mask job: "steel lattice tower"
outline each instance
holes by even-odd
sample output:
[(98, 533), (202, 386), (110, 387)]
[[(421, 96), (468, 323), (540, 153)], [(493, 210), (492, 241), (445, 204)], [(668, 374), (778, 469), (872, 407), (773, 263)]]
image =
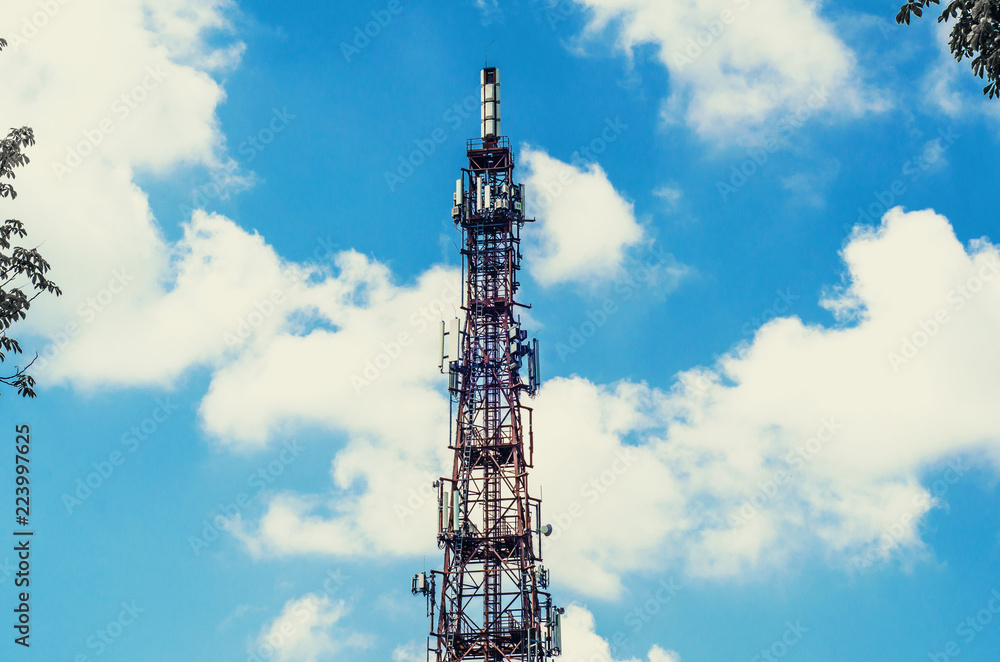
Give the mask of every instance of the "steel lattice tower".
[(539, 384), (537, 339), (529, 343), (516, 309), (525, 305), (516, 301), (520, 263), (520, 231), (529, 220), (524, 217), (524, 188), (513, 181), (514, 157), (507, 138), (500, 135), (500, 84), (498, 69), (487, 67), (481, 71), (482, 138), (467, 141), (468, 164), (457, 183), (452, 216), (463, 235), (464, 320), (443, 324), (441, 368), (448, 371), (452, 410), (457, 406), (449, 447), (454, 451), (453, 474), (436, 482), (439, 502), (438, 543), (444, 551), (443, 570), (415, 575), (411, 590), (426, 596), (431, 624), (427, 658), (442, 662), (543, 662), (561, 652), (560, 614), (547, 591), (548, 574), (541, 564), (541, 537), (551, 532), (550, 526), (539, 526), (540, 499), (529, 495), (527, 470), (532, 467), (533, 443), (530, 408), (521, 404), (522, 393), (533, 396)]

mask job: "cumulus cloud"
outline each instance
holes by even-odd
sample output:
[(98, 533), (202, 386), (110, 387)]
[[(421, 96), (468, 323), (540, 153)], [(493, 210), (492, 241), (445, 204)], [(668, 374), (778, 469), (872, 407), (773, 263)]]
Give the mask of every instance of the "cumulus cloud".
[(344, 601), (333, 602), (325, 595), (309, 594), (300, 598), (288, 601), (277, 618), (262, 629), (257, 639), (257, 650), (264, 654), (266, 659), (272, 659), (278, 662), (316, 662), (333, 659), (331, 656), (345, 649), (364, 648), (369, 641), (365, 636), (341, 631), (335, 631), (334, 627), (347, 612)]
[(643, 241), (644, 233), (635, 216), (633, 207), (614, 187), (599, 164), (580, 165), (568, 164), (552, 157), (540, 149), (524, 146), (522, 156), (527, 172), (524, 182), (528, 193), (528, 212), (539, 220), (539, 227), (533, 229), (528, 264), (532, 276), (544, 285), (572, 282), (593, 283), (614, 278), (621, 273), (629, 249)]
[(140, 280), (144, 272), (125, 266), (112, 270), (102, 288), (77, 305), (77, 319), (72, 323), (65, 346), (52, 345), (43, 352), (38, 371), (49, 382), (71, 381), (79, 385), (167, 383), (192, 366), (215, 363), (231, 351), (252, 346), (257, 338), (266, 338), (281, 325), (286, 309), (301, 302), (302, 271), (283, 263), (259, 235), (247, 233), (226, 218), (198, 211), (184, 228), (184, 238), (172, 247), (159, 282), (144, 289)]
[[(411, 284), (395, 284), (389, 268), (354, 252), (339, 253), (330, 269), (287, 264), (259, 237), (218, 216), (195, 212), (178, 243), (165, 241), (134, 178), (137, 169), (164, 171), (183, 163), (218, 164), (222, 147), (214, 110), (224, 94), (207, 72), (232, 60), (231, 45), (221, 53), (194, 38), (222, 25), (221, 4), (172, 2), (158, 15), (141, 2), (96, 1), (65, 5), (29, 38), (15, 41), (0, 110), (11, 123), (35, 125), (40, 139), (11, 214), (29, 221), (67, 296), (37, 309), (36, 329), (61, 329), (69, 341), (46, 368), (52, 378), (85, 385), (166, 383), (194, 365), (211, 366), (211, 383), (200, 409), (205, 430), (235, 448), (254, 450), (295, 426), (322, 426), (347, 438), (331, 461), (331, 489), (323, 494), (276, 494), (259, 520), (235, 523), (233, 530), (256, 554), (408, 555), (432, 549), (435, 501), (426, 488), (447, 468), (448, 407), (435, 369), (439, 320), (458, 315), (456, 270), (433, 267)], [(846, 566), (876, 542), (884, 553), (921, 548), (917, 524), (936, 503), (921, 482), (926, 472), (961, 455), (999, 459), (1000, 279), (996, 279), (997, 249), (984, 238), (963, 248), (946, 220), (930, 211), (908, 213), (891, 210), (879, 229), (857, 233), (843, 251), (846, 279), (823, 303), (850, 325), (827, 328), (788, 317), (771, 321), (747, 344), (714, 366), (683, 372), (669, 391), (642, 383), (595, 384), (578, 377), (550, 381), (535, 402), (537, 484), (544, 485), (548, 517), (558, 529), (546, 548), (558, 577), (581, 592), (613, 598), (630, 571), (673, 563), (696, 575), (731, 577), (812, 549)], [(535, 276), (544, 284), (614, 277), (643, 235), (630, 204), (616, 192), (599, 166), (575, 167), (528, 148), (529, 185), (538, 192), (555, 180), (562, 194), (536, 193), (540, 223)], [(765, 76), (774, 63), (751, 49), (764, 73), (745, 93), (751, 119), (782, 104), (816, 81), (795, 64)], [(668, 11), (690, 26), (692, 10), (622, 2), (596, 14), (607, 21), (620, 14), (627, 45), (657, 39)], [(338, 607), (318, 605), (299, 657), (330, 648), (320, 631), (337, 620)], [(789, 21), (823, 27), (810, 8), (775, 0), (752, 7), (791, 9)], [(715, 89), (694, 87), (692, 106), (732, 120), (736, 111), (711, 106)], [(31, 2), (4, 2), (0, 17), (13, 26), (37, 9)], [(99, 49), (91, 41), (105, 30), (117, 36)], [(833, 81), (840, 67), (816, 69)], [(798, 85), (781, 92), (786, 77)]]
[[(846, 570), (880, 558), (921, 552), (919, 522), (938, 502), (921, 481), (930, 473), (947, 470), (961, 477), (973, 462), (1000, 459), (1000, 416), (992, 404), (1000, 394), (1000, 351), (993, 340), (1000, 327), (1000, 255), (986, 239), (962, 247), (946, 219), (929, 211), (907, 213), (894, 208), (876, 230), (858, 231), (844, 249), (845, 282), (827, 293), (822, 303), (851, 324), (832, 327), (805, 324), (795, 317), (775, 319), (715, 366), (684, 371), (669, 390), (626, 381), (604, 386), (579, 377), (550, 379), (534, 402), (536, 465), (532, 481), (545, 488), (545, 517), (556, 529), (545, 545), (546, 558), (561, 581), (582, 593), (611, 599), (621, 593), (623, 576), (635, 571), (673, 567), (691, 576), (725, 577), (772, 571), (793, 557), (813, 553)], [(418, 491), (443, 467), (444, 420), (404, 433), (343, 412), (328, 393), (296, 416), (350, 432), (353, 440), (333, 459), (334, 490), (325, 495), (277, 495), (259, 523), (240, 532), (259, 553), (412, 554), (426, 550), (437, 501)], [(281, 354), (215, 385), (216, 394), (227, 391), (234, 403), (286, 374), (269, 372), (268, 365), (292, 365), (294, 354)], [(410, 385), (429, 411), (446, 412), (444, 399)], [(347, 381), (350, 371), (332, 360), (326, 380)], [(246, 409), (261, 417), (269, 401), (259, 397)]]
[[(96, 335), (95, 314), (106, 311), (134, 334), (137, 324), (161, 340), (172, 328), (197, 323), (193, 317), (176, 314), (190, 305), (205, 311), (201, 295), (191, 280), (206, 273), (191, 262), (192, 256), (233, 266), (240, 258), (230, 251), (250, 247), (254, 240), (217, 217), (193, 217), (184, 240), (175, 246), (165, 241), (144, 193), (133, 182), (138, 171), (166, 174), (180, 164), (220, 167), (224, 147), (215, 112), (225, 93), (208, 72), (210, 68), (234, 64), (243, 46), (226, 36), (229, 2), (95, 0), (87, 3), (39, 3), (32, 0), (12, 0), (0, 6), (0, 24), (12, 26), (5, 35), (11, 46), (2, 53), (5, 73), (0, 113), (10, 125), (32, 125), (38, 142), (28, 152), (32, 162), (17, 174), (18, 198), (9, 205), (9, 214), (26, 221), (31, 241), (40, 245), (65, 296), (38, 300), (27, 323), (34, 330), (54, 335), (49, 359), (79, 335)], [(106, 359), (134, 379), (155, 380), (168, 378), (174, 371), (159, 364), (165, 361), (181, 363), (206, 356), (185, 328), (178, 342), (161, 345), (130, 367), (103, 353), (87, 358), (67, 350), (65, 369), (41, 377), (47, 383), (101, 366)], [(111, 335), (127, 340), (122, 357), (135, 362), (135, 338), (121, 331)], [(166, 302), (164, 284), (175, 281), (176, 289)]]
[(245, 44), (237, 41), (221, 47), (206, 48), (201, 36), (208, 31), (231, 33), (233, 28), (228, 16), (236, 10), (236, 3), (232, 0), (208, 0), (195, 4), (187, 0), (147, 0), (143, 6), (146, 28), (154, 35), (158, 43), (167, 49), (173, 59), (204, 71), (214, 71), (230, 69), (238, 64), (245, 50)]
[[(261, 530), (288, 533), (288, 547), (329, 552), (332, 539), (340, 552), (353, 552), (361, 540), (402, 553), (415, 547), (389, 533), (422, 525), (409, 490), (422, 487), (442, 472), (448, 408), (435, 380), (437, 324), (458, 314), (459, 278), (454, 269), (434, 268), (412, 286), (396, 286), (387, 267), (348, 250), (335, 255), (327, 266), (287, 263), (259, 236), (220, 216), (194, 210), (177, 242), (166, 240), (135, 177), (139, 171), (167, 174), (178, 166), (220, 167), (227, 159), (215, 112), (225, 93), (210, 73), (233, 64), (243, 45), (226, 41), (228, 2), (96, 0), (83, 6), (70, 2), (36, 20), (37, 3), (17, 0), (0, 7), (0, 23), (23, 27), (0, 56), (9, 67), (0, 112), (12, 124), (31, 124), (39, 140), (17, 180), (19, 195), (9, 211), (29, 224), (31, 240), (40, 243), (65, 296), (35, 303), (29, 323), (43, 338), (38, 374), (42, 384), (66, 383), (85, 388), (168, 385), (194, 366), (208, 367), (214, 378), (200, 409), (205, 431), (238, 449), (257, 449), (284, 427), (304, 422), (346, 432), (349, 440), (332, 468), (336, 488), (326, 499), (297, 495), (277, 499)], [(372, 456), (397, 469), (391, 481), (383, 481), (369, 462)], [(386, 416), (385, 402), (400, 403)], [(233, 529), (250, 535), (251, 525)], [(261, 550), (273, 548), (261, 537)]]
[[(580, 605), (570, 605), (566, 610), (563, 622), (563, 647), (562, 658), (569, 660), (600, 660), (606, 662), (647, 662), (636, 658), (619, 659), (610, 643), (596, 633), (595, 619), (590, 611)], [(675, 651), (665, 649), (655, 644), (648, 653), (648, 662), (680, 662), (681, 658)]]
[[(625, 382), (609, 388), (577, 377), (548, 382), (535, 405), (537, 477), (546, 487), (546, 509), (557, 530), (546, 546), (550, 561), (586, 592), (611, 597), (621, 589), (616, 580), (631, 570), (675, 564), (698, 576), (731, 576), (772, 569), (803, 550), (825, 555), (837, 566), (865, 568), (874, 560), (922, 549), (917, 524), (937, 502), (920, 481), (930, 471), (961, 477), (978, 458), (995, 464), (1000, 454), (1000, 413), (990, 404), (1000, 393), (1000, 350), (992, 339), (1000, 328), (1000, 261), (996, 246), (979, 239), (964, 250), (945, 219), (931, 212), (906, 213), (894, 208), (877, 230), (857, 233), (844, 251), (848, 282), (824, 302), (857, 322), (843, 329), (808, 325), (793, 317), (774, 320), (760, 329), (754, 339), (712, 368), (683, 372), (671, 391)], [(595, 537), (592, 531), (612, 531), (614, 535)]]
[[(440, 380), (435, 353), (440, 334), (440, 320), (458, 316), (460, 300), (460, 279), (457, 271), (441, 268), (430, 269), (411, 288), (391, 284), (388, 268), (353, 252), (337, 256), (338, 275), (310, 288), (307, 298), (314, 314), (325, 326), (302, 336), (287, 332), (276, 336), (262, 351), (245, 353), (216, 372), (202, 408), (208, 431), (239, 443), (264, 442), (283, 420), (295, 419), (332, 421), (365, 435), (406, 436), (414, 423), (433, 429), (447, 418), (431, 414), (439, 392), (431, 385)], [(377, 415), (386, 402), (398, 403), (393, 417)], [(259, 388), (266, 382), (286, 385), (283, 389)], [(309, 375), (300, 373), (303, 365), (310, 365)]]
[(350, 555), (374, 549), (396, 554), (419, 553), (433, 549), (433, 517), (430, 484), (447, 470), (448, 405), (437, 368), (441, 320), (458, 315), (460, 276), (455, 270), (436, 268), (427, 272), (410, 288), (391, 284), (387, 268), (353, 253), (338, 278), (317, 287), (316, 312), (330, 326), (303, 335), (279, 334), (261, 351), (245, 353), (216, 372), (201, 408), (206, 430), (236, 447), (260, 447), (291, 422), (324, 426), (344, 433), (349, 440), (331, 464), (332, 491), (324, 496), (277, 495), (257, 524), (239, 522), (233, 530), (258, 554), (328, 553)]
[(856, 114), (885, 105), (863, 89), (853, 52), (836, 36), (830, 24), (820, 17), (817, 3), (800, 0), (689, 0), (665, 3), (654, 0), (575, 0), (591, 11), (587, 34), (591, 36), (610, 30), (616, 35), (617, 46), (630, 53), (640, 45), (651, 44), (657, 48), (660, 61), (669, 70), (673, 93), (663, 108), (667, 122), (683, 119), (702, 136), (722, 143), (760, 131), (761, 127), (807, 108), (812, 99), (822, 97), (821, 105), (839, 113)]

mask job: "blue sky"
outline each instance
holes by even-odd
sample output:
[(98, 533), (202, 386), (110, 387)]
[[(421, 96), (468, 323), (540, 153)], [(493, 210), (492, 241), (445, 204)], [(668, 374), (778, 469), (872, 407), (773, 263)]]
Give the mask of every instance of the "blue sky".
[[(612, 0), (314, 3), (101, 0), (86, 4), (16, 0), (0, 8), (4, 89), (0, 112), (10, 126), (33, 125), (38, 137), (7, 213), (24, 221), (66, 294), (37, 301), (18, 333), (43, 357), (37, 401), (3, 393), (1, 437), (13, 440), (15, 423), (32, 426), (32, 647), (4, 643), (3, 660), (416, 660), (428, 626), (423, 603), (408, 594), (411, 573), (438, 566), (430, 502), (419, 494), (446, 466), (447, 403), (433, 353), (437, 320), (451, 316), (458, 261), (449, 200), (477, 122), (478, 74), (485, 46), (502, 75), (504, 133), (511, 138), (538, 223), (527, 229), (522, 297), (533, 305), (526, 321), (541, 342), (544, 388), (534, 402), (538, 484), (557, 532), (545, 547), (557, 601), (570, 608), (565, 660), (622, 662), (788, 660), (989, 660), (1000, 645), (1000, 511), (998, 505), (1000, 323), (995, 166), (1000, 114), (966, 66), (952, 63), (933, 20), (895, 27), (896, 4)], [(3, 603), (13, 609), (13, 578), (0, 569)], [(638, 458), (621, 473), (608, 470), (621, 452)], [(584, 485), (605, 481), (592, 502)]]

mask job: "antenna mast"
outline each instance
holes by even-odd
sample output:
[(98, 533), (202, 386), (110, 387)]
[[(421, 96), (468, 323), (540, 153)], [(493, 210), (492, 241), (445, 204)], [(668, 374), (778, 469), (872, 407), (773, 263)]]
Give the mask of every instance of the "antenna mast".
[(481, 137), (467, 141), (468, 166), (456, 184), (452, 217), (463, 238), (465, 294), (464, 319), (442, 324), (441, 370), (448, 373), (450, 400), (458, 405), (449, 447), (454, 453), (452, 475), (436, 481), (439, 509), (437, 542), (444, 551), (443, 569), (413, 576), (412, 593), (425, 595), (431, 624), (427, 659), (442, 662), (546, 662), (561, 653), (561, 613), (548, 593), (549, 573), (542, 565), (541, 541), (553, 528), (540, 525), (541, 499), (530, 496), (527, 477), (533, 461), (532, 409), (521, 404), (522, 395), (534, 396), (539, 386), (538, 344), (521, 327), (515, 296), (519, 286), (521, 228), (533, 219), (524, 218), (524, 187), (513, 180), (514, 156), (500, 129), (500, 77), (497, 68), (485, 67), (481, 73)]

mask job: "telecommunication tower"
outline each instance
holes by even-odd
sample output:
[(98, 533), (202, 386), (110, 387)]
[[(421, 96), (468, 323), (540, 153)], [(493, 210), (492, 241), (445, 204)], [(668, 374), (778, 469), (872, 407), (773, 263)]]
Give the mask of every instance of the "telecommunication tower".
[(521, 328), (517, 307), (528, 307), (516, 300), (520, 262), (520, 232), (526, 222), (524, 187), (513, 180), (514, 155), (500, 129), (500, 77), (498, 69), (488, 66), (481, 71), (481, 137), (467, 141), (468, 163), (456, 185), (451, 217), (462, 233), (463, 317), (442, 324), (441, 369), (448, 374), (451, 406), (455, 416), (448, 447), (454, 452), (452, 475), (435, 482), (438, 496), (438, 546), (444, 550), (443, 569), (413, 576), (411, 592), (425, 596), (431, 623), (427, 657), (438, 662), (544, 662), (561, 653), (561, 609), (554, 606), (548, 589), (549, 573), (542, 565), (541, 541), (553, 528), (540, 525), (541, 499), (529, 495), (528, 471), (533, 465), (532, 409), (521, 404), (522, 395), (534, 396), (539, 386), (538, 343)]

